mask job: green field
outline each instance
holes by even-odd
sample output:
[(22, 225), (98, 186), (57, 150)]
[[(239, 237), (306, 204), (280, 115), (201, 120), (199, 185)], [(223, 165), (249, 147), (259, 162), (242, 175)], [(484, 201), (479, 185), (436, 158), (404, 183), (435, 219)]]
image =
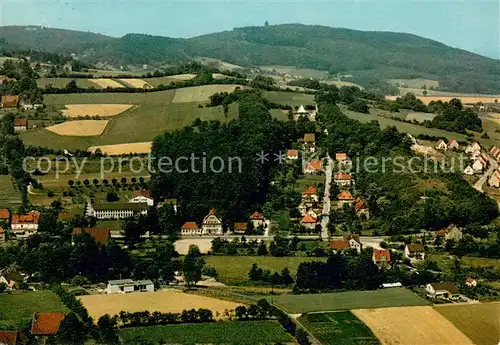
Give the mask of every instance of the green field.
[(425, 85), (428, 90), (431, 86), (435, 88), (439, 87), (439, 81), (435, 80), (419, 78), (414, 78), (416, 79), (388, 79), (387, 82), (395, 86), (401, 86), (405, 85), (408, 88), (414, 88), (419, 89)]
[(293, 92), (271, 91), (266, 91), (263, 95), (268, 100), (276, 103), (289, 105), (291, 106), (310, 105), (314, 105), (314, 95), (297, 93)]
[(404, 288), (391, 288), (391, 289), (368, 291), (353, 291), (337, 293), (290, 295), (273, 296), (274, 303), (280, 306), (290, 313), (305, 313), (319, 311), (328, 311), (358, 309), (409, 306), (415, 306), (428, 305), (427, 301), (421, 298), (411, 291)]
[(87, 79), (79, 78), (40, 78), (36, 80), (38, 87), (43, 89), (50, 84), (55, 88), (65, 88), (70, 81), (75, 80), (78, 87), (81, 88), (89, 88), (102, 89), (98, 85), (92, 82)]
[(175, 95), (176, 90), (167, 90), (163, 91), (159, 91), (143, 93), (102, 93), (60, 94), (51, 94), (43, 96), (45, 104), (50, 105), (83, 104), (134, 104), (138, 105), (142, 104), (155, 105), (163, 105), (170, 104)]
[(61, 302), (58, 296), (51, 291), (39, 291), (37, 292), (17, 292), (0, 294), (0, 329), (5, 328), (29, 328), (30, 323), (34, 312), (67, 312), (68, 310)]
[(139, 337), (154, 343), (179, 344), (229, 344), (254, 345), (276, 343), (288, 343), (292, 342), (292, 338), (277, 322), (269, 321), (242, 321), (238, 322), (221, 322), (194, 324), (167, 325), (133, 328), (124, 328), (120, 330), (120, 335), (123, 340), (128, 341), (132, 341)]
[(450, 321), (456, 327), (477, 345), (497, 345), (500, 338), (500, 303), (497, 302), (493, 303), (476, 304), (458, 305), (447, 305), (437, 306), (433, 308)]
[(8, 207), (11, 205), (16, 204), (21, 205), (21, 197), (19, 192), (14, 185), (11, 177), (7, 175), (0, 175), (0, 207)]
[(286, 266), (294, 277), (301, 262), (318, 261), (323, 261), (327, 258), (297, 257), (282, 257), (260, 256), (204, 256), (207, 265), (215, 267), (221, 281), (227, 283), (239, 283), (248, 281), (248, 273), (253, 263), (256, 263), (259, 267), (279, 272)]
[(261, 69), (267, 71), (275, 71), (279, 73), (286, 74), (290, 74), (296, 77), (320, 79), (324, 79), (328, 77), (328, 71), (302, 68), (298, 68), (294, 66), (267, 65), (263, 65), (265, 66), (260, 66)]
[(377, 345), (381, 343), (378, 340), (367, 326), (362, 323), (359, 319), (350, 312), (334, 312), (332, 313), (321, 313), (307, 314), (303, 315), (298, 319), (313, 335), (317, 339), (324, 345)]

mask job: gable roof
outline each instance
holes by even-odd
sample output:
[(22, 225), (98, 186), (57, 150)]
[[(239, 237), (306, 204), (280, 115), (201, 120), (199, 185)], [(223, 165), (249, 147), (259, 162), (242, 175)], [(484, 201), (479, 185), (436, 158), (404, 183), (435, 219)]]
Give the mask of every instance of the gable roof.
[(367, 205), (366, 205), (365, 201), (360, 198), (357, 198), (356, 200), (355, 211), (357, 212), (361, 210), (367, 209)]
[(338, 200), (342, 200), (345, 201), (350, 200), (354, 200), (353, 196), (352, 195), (349, 191), (342, 191), (338, 196)]
[(266, 218), (263, 215), (256, 211), (250, 216), (251, 221), (252, 220), (263, 220)]
[(315, 133), (307, 133), (305, 134), (304, 135), (304, 142), (308, 143), (313, 142), (315, 142)]
[(305, 106), (301, 105), (300, 106), (297, 111), (297, 113), (302, 114), (308, 113), (307, 112), (304, 107)]
[(465, 282), (468, 283), (473, 283), (475, 282), (475, 278), (474, 280), (469, 274), (466, 276)]
[(452, 223), (447, 227), (443, 229), (436, 232), (436, 235), (439, 237), (443, 237), (447, 234), (451, 232), (451, 231), (455, 229), (459, 231), (460, 231), (456, 225)]
[(310, 215), (307, 215), (307, 214), (302, 218), (301, 223), (316, 223), (317, 221), (317, 219)]
[(287, 156), (290, 157), (298, 157), (299, 155), (299, 151), (297, 150), (292, 149), (287, 151)]
[(307, 164), (306, 168), (309, 170), (321, 170), (321, 167), (322, 165), (320, 160), (313, 160)]
[(27, 125), (27, 120), (23, 118), (16, 118), (14, 121), (14, 126), (17, 127), (26, 127)]
[(72, 235), (79, 235), (83, 233), (83, 232), (87, 233), (94, 239), (96, 243), (102, 244), (106, 244), (107, 243), (110, 236), (110, 232), (108, 228), (87, 228), (84, 230), (81, 228), (74, 228)]
[(305, 195), (316, 195), (317, 193), (317, 188), (314, 186), (310, 186), (304, 190), (302, 194)]
[(149, 190), (141, 189), (142, 190), (135, 191), (133, 192), (132, 199), (139, 196), (142, 196), (149, 199), (153, 200), (153, 198), (152, 198)]
[(59, 331), (60, 323), (64, 320), (65, 314), (63, 313), (47, 313), (35, 312), (33, 316), (32, 324), (31, 329), (31, 335), (55, 335)]
[(407, 245), (409, 252), (424, 252), (425, 250), (424, 246), (421, 244), (409, 244)]
[(360, 235), (358, 234), (343, 234), (343, 239), (347, 241), (351, 240), (349, 239), (354, 239), (355, 241), (360, 242)]
[(190, 229), (199, 229), (199, 228), (196, 222), (185, 222), (183, 226), (182, 225), (181, 229), (187, 229), (185, 230)]
[(334, 180), (352, 180), (352, 176), (350, 174), (343, 172), (337, 172), (335, 175)]
[(18, 345), (18, 334), (20, 334), (16, 331), (0, 331), (0, 344), (3, 345)]
[(236, 230), (243, 231), (247, 230), (247, 223), (243, 222), (236, 222), (238, 223), (234, 223), (234, 229)]
[(454, 146), (458, 147), (459, 146), (458, 142), (454, 139), (451, 139), (449, 143), (449, 146)]
[(336, 250), (342, 250), (350, 248), (349, 243), (347, 240), (342, 240), (338, 239), (340, 240), (332, 240), (330, 243), (330, 248)]
[(347, 159), (347, 154), (345, 153), (336, 153), (335, 155), (335, 159), (338, 161), (345, 160)]
[(456, 285), (455, 285), (451, 283), (432, 283), (430, 284), (435, 291), (440, 290), (444, 290), (448, 291), (453, 294), (459, 294), (460, 292)]
[(374, 249), (373, 252), (373, 257), (375, 260), (376, 261), (381, 261), (384, 257), (386, 262), (390, 262), (390, 252), (386, 249)]
[(3, 107), (17, 107), (17, 106), (19, 103), (19, 96), (17, 95), (5, 95), (7, 96), (2, 96), (1, 101)]
[(38, 224), (40, 216), (40, 213), (36, 211), (32, 211), (26, 214), (17, 215), (13, 215), (11, 223), (14, 224), (28, 224), (26, 223), (33, 224)]
[(10, 216), (10, 211), (7, 209), (0, 209), (0, 220), (8, 220)]
[(127, 203), (121, 202), (123, 203), (117, 202), (109, 202), (107, 203), (92, 204), (92, 208), (97, 211), (114, 210), (121, 210), (142, 211), (147, 210), (148, 206), (147, 203), (131, 203), (125, 202)]
[(4, 233), (5, 231), (1, 226), (0, 229), (0, 234)]

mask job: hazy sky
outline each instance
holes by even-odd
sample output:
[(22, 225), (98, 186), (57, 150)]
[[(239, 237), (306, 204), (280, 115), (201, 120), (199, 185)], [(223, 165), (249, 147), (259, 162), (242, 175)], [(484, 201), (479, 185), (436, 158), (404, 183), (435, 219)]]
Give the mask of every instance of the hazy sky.
[(315, 24), (364, 30), (376, 30), (412, 33), (437, 40), (451, 46), (468, 50), (491, 57), (500, 58), (500, 0), (439, 1), (429, 0), (356, 1), (352, 0), (337, 1), (333, 0), (315, 1), (230, 1), (174, 1), (86, 0), (46, 1), (0, 0), (0, 25), (38, 25), (95, 32), (118, 37), (131, 32), (176, 37), (188, 37), (251, 25), (263, 25), (266, 19), (271, 24), (292, 23)]

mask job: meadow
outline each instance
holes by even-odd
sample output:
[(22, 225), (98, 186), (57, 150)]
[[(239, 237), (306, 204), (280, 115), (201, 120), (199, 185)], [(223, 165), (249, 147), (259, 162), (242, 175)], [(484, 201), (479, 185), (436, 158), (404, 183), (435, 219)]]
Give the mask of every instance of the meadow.
[(370, 330), (355, 316), (350, 311), (344, 312), (322, 313), (315, 313), (302, 315), (298, 320), (310, 333), (324, 345), (379, 345), (380, 343)]
[(328, 71), (322, 70), (318, 70), (302, 68), (298, 68), (294, 66), (267, 65), (263, 65), (265, 66), (260, 66), (260, 69), (271, 72), (275, 71), (279, 73), (292, 75), (296, 77), (309, 78), (320, 79), (324, 79), (328, 77)]
[[(439, 87), (439, 81), (435, 80), (420, 78), (416, 78), (412, 79), (388, 79), (387, 82), (395, 86), (404, 86), (408, 88), (410, 88), (419, 89), (425, 85), (427, 89), (431, 87), (435, 88)], [(430, 91), (432, 90), (428, 90), (428, 92)]]
[[(367, 291), (352, 291), (336, 293), (309, 294), (297, 295), (287, 295), (273, 296), (274, 303), (280, 306), (290, 313), (296, 314), (299, 313), (306, 313), (320, 311), (325, 311), (346, 310), (362, 308), (380, 308), (404, 306), (419, 306), (426, 305), (429, 303), (409, 290), (404, 288), (392, 288), (390, 289)], [(271, 298), (267, 297), (268, 301)]]
[(15, 187), (13, 183), (12, 178), (8, 175), (0, 175), (0, 207), (4, 208), (16, 204), (21, 204), (21, 197), (19, 191)]
[(229, 344), (254, 345), (276, 343), (292, 343), (292, 338), (277, 322), (271, 321), (235, 321), (233, 322), (222, 322), (195, 324), (166, 325), (134, 328), (122, 328), (120, 331), (121, 338), (126, 341), (133, 341), (137, 338), (141, 338), (153, 343), (184, 344)]
[(281, 91), (265, 91), (263, 94), (266, 99), (275, 103), (284, 104), (292, 106), (309, 105), (314, 105), (314, 95), (310, 94), (305, 94), (289, 92)]
[(279, 272), (286, 267), (289, 269), (292, 276), (296, 275), (297, 269), (300, 263), (312, 261), (324, 261), (326, 258), (300, 257), (282, 257), (260, 256), (204, 256), (207, 265), (215, 267), (221, 281), (225, 283), (230, 283), (235, 284), (248, 281), (248, 273), (253, 263), (256, 263), (259, 267)]
[(57, 295), (51, 291), (24, 292), (18, 291), (14, 292), (0, 294), (0, 329), (13, 327), (14, 328), (29, 328), (34, 312), (68, 312), (68, 310), (61, 302), (61, 301)]
[(77, 87), (82, 88), (92, 88), (101, 89), (101, 87), (87, 79), (80, 78), (74, 79), (76, 78), (40, 78), (36, 80), (38, 87), (43, 89), (50, 85), (55, 88), (65, 88), (71, 80), (75, 80)]
[(477, 345), (496, 345), (500, 338), (500, 324), (498, 320), (500, 320), (500, 302), (493, 302), (493, 303), (458, 305), (443, 305), (435, 306), (434, 309), (450, 321), (456, 327)]

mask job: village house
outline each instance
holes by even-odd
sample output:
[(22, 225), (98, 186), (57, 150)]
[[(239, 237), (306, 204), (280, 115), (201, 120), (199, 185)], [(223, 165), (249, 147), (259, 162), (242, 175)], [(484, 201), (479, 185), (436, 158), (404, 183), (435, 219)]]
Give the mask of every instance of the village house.
[(343, 240), (348, 241), (349, 245), (350, 248), (355, 250), (359, 253), (361, 253), (363, 247), (361, 242), (360, 241), (360, 235), (358, 234), (344, 234), (343, 236)]
[(500, 161), (500, 149), (498, 147), (494, 146), (493, 146), (490, 151), (490, 155), (498, 161)]
[(380, 268), (384, 267), (385, 268), (389, 268), (390, 266), (391, 261), (390, 254), (389, 250), (385, 249), (373, 249), (372, 261), (373, 261), (375, 265)]
[(22, 110), (26, 110), (43, 109), (44, 107), (44, 105), (40, 103), (31, 104), (29, 103), (22, 102), (20, 103), (20, 107)]
[(313, 174), (320, 174), (322, 171), (322, 162), (319, 160), (312, 160), (305, 165), (304, 169), (304, 173)]
[(334, 182), (338, 185), (343, 187), (347, 186), (351, 186), (352, 182), (352, 177), (350, 174), (343, 172), (336, 172), (334, 176)]
[(477, 281), (474, 279), (469, 275), (467, 275), (465, 281), (465, 285), (469, 287), (476, 287), (477, 285)]
[(11, 271), (3, 270), (0, 274), (0, 284), (2, 283), (6, 285), (8, 290), (13, 290), (18, 288), (20, 283), (22, 283), (25, 279), (22, 274), (17, 271)]
[(352, 163), (350, 159), (347, 155), (347, 153), (336, 153), (335, 156), (335, 160), (339, 165), (344, 166)]
[(454, 139), (451, 139), (448, 145), (448, 149), (453, 150), (458, 150), (460, 146), (458, 142)]
[(338, 201), (337, 206), (340, 208), (342, 208), (344, 204), (348, 204), (349, 205), (353, 204), (355, 200), (351, 193), (348, 191), (342, 191), (337, 197)]
[(460, 295), (460, 291), (454, 284), (448, 283), (431, 283), (427, 284), (425, 289), (428, 297), (435, 299), (459, 299)]
[(404, 257), (405, 259), (409, 259), (411, 263), (413, 263), (419, 261), (423, 261), (425, 258), (425, 249), (423, 245), (421, 244), (408, 244), (405, 246), (404, 253)]
[(319, 200), (319, 198), (317, 192), (317, 188), (314, 186), (310, 186), (304, 190), (302, 194), (302, 200), (305, 202), (318, 202)]
[(31, 331), (31, 335), (39, 337), (55, 336), (58, 332), (61, 324), (65, 317), (65, 313), (51, 313), (35, 312), (32, 319)]
[(475, 172), (481, 172), (486, 168), (488, 163), (487, 162), (482, 156), (478, 156), (474, 163), (473, 163), (472, 167)]
[(8, 223), (10, 218), (10, 211), (7, 209), (0, 209), (0, 222), (3, 222)]
[(448, 145), (447, 144), (444, 140), (440, 139), (435, 147), (437, 150), (446, 151), (448, 149)]
[(14, 121), (14, 131), (17, 133), (22, 132), (27, 130), (28, 128), (27, 120), (23, 118), (16, 118)]
[(19, 107), (20, 99), (18, 95), (7, 95), (1, 97), (1, 104), (0, 104), (2, 108), (17, 108)]
[(245, 222), (235, 222), (233, 228), (235, 233), (242, 234), (244, 234), (247, 230), (247, 223)]
[(349, 241), (345, 240), (337, 239), (338, 240), (334, 240), (330, 241), (330, 247), (332, 250), (332, 251), (336, 253), (344, 251), (350, 249)]
[(437, 231), (436, 234), (437, 237), (442, 237), (445, 241), (448, 240), (453, 240), (457, 242), (462, 239), (463, 235), (462, 231), (454, 224), (450, 224), (447, 228)]
[(119, 280), (109, 280), (105, 291), (108, 294), (124, 293), (141, 292), (154, 292), (155, 290), (153, 282), (150, 280), (139, 280), (135, 281), (131, 279), (123, 279)]
[(203, 231), (198, 225), (196, 222), (185, 222), (183, 226), (181, 228), (181, 236), (187, 236), (198, 235), (202, 235)]
[(481, 147), (477, 142), (473, 142), (466, 148), (465, 152), (472, 155), (474, 153), (479, 152), (481, 151)]
[(475, 173), (473, 168), (469, 165), (464, 169), (464, 174), (469, 175), (473, 175)]
[(23, 345), (28, 344), (28, 339), (25, 335), (18, 331), (4, 331), (0, 330), (0, 344), (3, 345)]
[(89, 202), (86, 209), (86, 215), (94, 217), (98, 219), (124, 219), (132, 217), (138, 214), (147, 215), (148, 209), (147, 203), (114, 203), (116, 202), (105, 203), (93, 204)]
[(215, 209), (211, 209), (208, 214), (204, 219), (202, 223), (203, 236), (204, 235), (223, 235), (223, 231), (222, 222), (216, 215), (216, 213)]
[(317, 222), (317, 218), (316, 218), (309, 214), (307, 214), (302, 218), (301, 223), (301, 225), (306, 229), (310, 230), (314, 230), (316, 227)]
[(256, 211), (255, 211), (249, 218), (254, 228), (258, 228), (261, 227), (265, 229), (269, 227), (270, 221), (266, 219), (263, 215)]
[(11, 231), (17, 238), (21, 238), (23, 239), (28, 237), (37, 233), (39, 220), (40, 216), (40, 213), (36, 211), (32, 211), (26, 214), (16, 215), (12, 215), (11, 226)]
[(93, 238), (96, 243), (102, 245), (106, 245), (110, 237), (110, 230), (107, 228), (84, 228), (86, 229), (78, 228), (74, 228), (72, 234), (72, 243), (74, 246), (74, 240), (75, 236), (80, 235), (83, 233), (87, 233)]
[(11, 78), (5, 75), (0, 75), (0, 85), (5, 85), (12, 81), (16, 81), (16, 79), (15, 78)]
[(298, 160), (299, 158), (299, 151), (297, 150), (292, 149), (287, 151), (287, 156), (288, 160)]
[(142, 189), (138, 191), (134, 191), (132, 198), (128, 201), (131, 203), (145, 203), (150, 207), (154, 205), (154, 200), (151, 196), (150, 192), (148, 190)]
[(355, 211), (358, 217), (362, 218), (363, 219), (369, 219), (370, 217), (370, 213), (367, 205), (365, 201), (360, 198), (357, 198), (356, 200), (355, 207)]
[(299, 143), (303, 144), (302, 145), (303, 150), (309, 152), (313, 153), (316, 151), (316, 147), (315, 134), (313, 133), (306, 133), (303, 138), (299, 139)]
[(495, 170), (491, 177), (488, 180), (488, 185), (491, 187), (500, 188), (500, 169), (496, 170)]
[(0, 246), (1, 246), (5, 245), (6, 241), (6, 233), (4, 229), (0, 226)]

